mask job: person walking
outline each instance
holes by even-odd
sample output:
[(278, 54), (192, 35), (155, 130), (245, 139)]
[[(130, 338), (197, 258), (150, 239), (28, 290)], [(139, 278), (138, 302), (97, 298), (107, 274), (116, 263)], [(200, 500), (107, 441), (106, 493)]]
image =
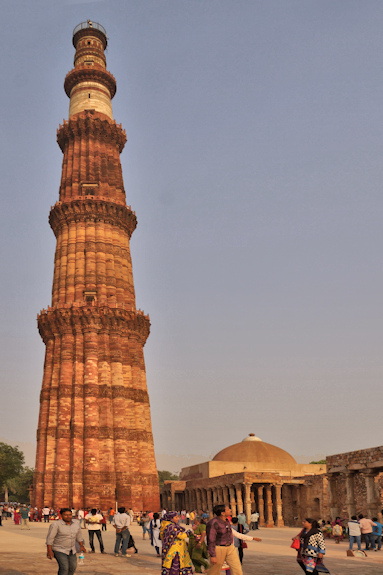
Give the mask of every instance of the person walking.
[(322, 563), (322, 559), (325, 554), (325, 543), (322, 531), (320, 530), (318, 522), (310, 518), (306, 518), (302, 523), (303, 528), (299, 534), (293, 539), (298, 539), (300, 544), (297, 557), (297, 561), (302, 569), (306, 574), (315, 575), (319, 574), (316, 565), (321, 564), (321, 573), (329, 573)]
[(364, 517), (363, 514), (359, 514), (358, 517), (361, 528), (361, 532), (364, 537), (365, 543), (365, 550), (375, 549), (375, 544), (373, 534), (373, 528), (376, 524), (370, 519)]
[(52, 522), (49, 528), (46, 541), (47, 549), (47, 556), (51, 561), (54, 557), (59, 565), (58, 575), (74, 575), (77, 566), (76, 547), (76, 541), (80, 546), (81, 552), (86, 553), (86, 549), (84, 543), (80, 525), (78, 521), (73, 519), (71, 510), (68, 508), (61, 508), (61, 519)]
[(104, 554), (104, 548), (102, 536), (101, 531), (101, 523), (103, 519), (102, 515), (98, 513), (96, 509), (93, 509), (86, 515), (85, 520), (88, 527), (89, 541), (92, 553), (95, 553), (94, 542), (94, 535), (96, 535), (98, 539), (100, 547), (100, 552)]
[(232, 515), (230, 508), (224, 505), (215, 505), (213, 511), (215, 517), (208, 522), (207, 527), (207, 541), (208, 551), (210, 558), (210, 566), (207, 572), (210, 575), (220, 575), (224, 561), (229, 565), (231, 575), (243, 575), (242, 569), (238, 554), (234, 546), (234, 538), (230, 523), (227, 518)]
[(358, 550), (361, 550), (361, 527), (359, 522), (357, 519), (356, 515), (353, 515), (348, 523), (349, 535), (349, 549), (352, 550), (354, 542), (358, 543), (357, 544)]
[(119, 507), (117, 513), (113, 515), (113, 520), (112, 524), (116, 531), (116, 539), (114, 551), (115, 556), (119, 556), (121, 541), (122, 543), (121, 553), (123, 557), (130, 557), (127, 553), (128, 543), (129, 545), (130, 533), (129, 528), (131, 521), (130, 516), (126, 512), (125, 507)]
[(44, 521), (45, 523), (49, 523), (49, 520), (50, 508), (46, 506), (42, 509), (43, 518), (44, 516)]
[(160, 534), (162, 542), (162, 566), (161, 575), (193, 575), (192, 564), (186, 545), (187, 534), (184, 528), (179, 525), (180, 515), (176, 512), (169, 512), (164, 515), (161, 525)]
[(30, 530), (29, 523), (29, 511), (28, 509), (24, 504), (20, 511), (22, 525), (21, 529), (26, 529)]
[(251, 527), (253, 530), (257, 530), (258, 529), (259, 517), (259, 513), (255, 511), (250, 516)]
[(196, 573), (202, 573), (202, 566), (206, 569), (209, 565), (208, 560), (207, 562), (208, 556), (206, 542), (206, 524), (204, 520), (197, 517), (194, 522), (193, 529), (193, 534), (190, 534), (189, 539), (189, 543), (188, 550)]
[(151, 538), (151, 545), (154, 546), (158, 557), (160, 557), (160, 548), (162, 545), (160, 537), (160, 533), (161, 521), (159, 518), (159, 513), (154, 513), (153, 518), (150, 523), (149, 531)]
[(374, 547), (375, 551), (380, 551), (382, 546), (382, 533), (383, 527), (382, 523), (378, 522), (378, 519), (375, 517), (373, 517), (372, 520), (375, 524), (373, 528)]

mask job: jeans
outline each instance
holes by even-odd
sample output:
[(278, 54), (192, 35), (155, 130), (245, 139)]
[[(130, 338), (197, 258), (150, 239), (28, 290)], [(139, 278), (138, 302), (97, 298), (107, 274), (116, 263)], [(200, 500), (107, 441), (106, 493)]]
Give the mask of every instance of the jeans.
[(125, 529), (119, 533), (116, 533), (116, 540), (114, 552), (115, 554), (119, 553), (120, 546), (121, 544), (121, 539), (122, 541), (122, 555), (126, 555), (127, 550), (130, 537), (130, 533), (128, 529)]
[(43, 518), (44, 516), (44, 521), (45, 523), (49, 523), (49, 515), (44, 515)]
[(382, 537), (380, 535), (374, 534), (373, 533), (374, 541), (374, 548), (378, 548), (376, 549), (380, 550), (382, 546)]
[(76, 554), (72, 554), (72, 550), (68, 556), (65, 553), (54, 551), (54, 556), (59, 566), (58, 575), (72, 575), (75, 573), (77, 565), (77, 559)]
[(100, 551), (103, 552), (104, 550), (103, 542), (101, 532), (98, 528), (98, 530), (90, 530), (92, 529), (88, 530), (89, 538), (89, 542), (92, 552), (95, 552), (94, 543), (94, 535), (96, 535), (98, 539), (100, 546)]
[(376, 548), (375, 547), (375, 543), (373, 534), (372, 533), (364, 533), (365, 545), (366, 545), (365, 549), (367, 550), (371, 548), (372, 549)]
[(352, 550), (354, 542), (358, 543), (357, 544), (358, 550), (361, 550), (361, 535), (356, 536), (350, 535), (349, 536), (349, 540), (350, 538), (349, 545), (349, 549)]

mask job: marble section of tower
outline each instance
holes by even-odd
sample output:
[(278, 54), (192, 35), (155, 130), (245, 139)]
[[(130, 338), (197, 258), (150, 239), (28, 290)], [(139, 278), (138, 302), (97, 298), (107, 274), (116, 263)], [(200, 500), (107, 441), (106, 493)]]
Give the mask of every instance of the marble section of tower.
[(57, 140), (63, 154), (62, 174), (58, 201), (51, 209), (49, 221), (57, 241), (54, 266), (52, 305), (38, 315), (38, 329), (46, 347), (37, 436), (37, 454), (32, 498), (36, 506), (99, 507), (104, 510), (118, 503), (137, 510), (159, 509), (159, 494), (143, 350), (150, 328), (149, 317), (136, 309), (130, 250), (130, 238), (136, 226), (136, 216), (126, 204), (120, 158), (126, 139), (125, 131), (113, 119), (111, 101), (116, 91), (116, 79), (107, 71), (104, 51), (107, 45), (106, 32), (99, 24), (86, 22), (74, 29), (73, 42), (75, 48), (74, 67), (66, 76), (64, 87), (70, 100), (69, 117), (58, 129)]

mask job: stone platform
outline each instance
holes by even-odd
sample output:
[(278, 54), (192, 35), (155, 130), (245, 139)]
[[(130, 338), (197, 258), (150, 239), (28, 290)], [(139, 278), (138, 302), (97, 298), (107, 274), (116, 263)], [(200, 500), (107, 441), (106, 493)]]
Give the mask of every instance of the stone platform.
[[(48, 526), (43, 523), (39, 524), (33, 523), (29, 531), (22, 529), (9, 520), (3, 522), (3, 526), (0, 530), (0, 575), (55, 575), (57, 571), (57, 562), (47, 560), (45, 542)], [(155, 551), (148, 540), (142, 540), (142, 529), (135, 523), (131, 529), (139, 552), (128, 559), (114, 557), (113, 553), (115, 537), (115, 530), (110, 525), (103, 535), (106, 554), (100, 555), (97, 538), (95, 538), (96, 553), (85, 555), (85, 564), (77, 568), (76, 575), (160, 575), (160, 560), (155, 557)], [(263, 539), (261, 543), (252, 542), (245, 551), (243, 567), (244, 575), (300, 575), (302, 571), (295, 561), (296, 553), (290, 546), (292, 537), (297, 533), (297, 529), (285, 528), (276, 528), (272, 529), (262, 529), (251, 533)], [(332, 541), (326, 540), (327, 552), (325, 563), (332, 575), (380, 575), (383, 571), (383, 551), (369, 553), (368, 557), (364, 559), (346, 557), (347, 542), (337, 545)], [(89, 549), (88, 532), (83, 530), (86, 547)]]

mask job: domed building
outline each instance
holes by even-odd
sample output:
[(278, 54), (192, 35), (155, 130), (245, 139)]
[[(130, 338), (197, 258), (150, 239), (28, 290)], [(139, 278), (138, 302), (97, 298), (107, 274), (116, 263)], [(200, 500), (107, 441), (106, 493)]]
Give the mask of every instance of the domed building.
[(252, 512), (258, 511), (260, 515), (260, 525), (270, 527), (297, 524), (303, 515), (319, 517), (328, 511), (324, 507), (326, 499), (324, 495), (326, 466), (319, 464), (298, 464), (291, 454), (280, 448), (265, 442), (252, 433), (244, 439), (219, 451), (211, 460), (182, 469), (179, 481), (166, 482), (161, 491), (161, 500), (164, 508), (207, 510), (211, 515), (214, 504), (223, 503), (231, 507), (233, 517), (242, 511), (246, 514), (248, 521)]

